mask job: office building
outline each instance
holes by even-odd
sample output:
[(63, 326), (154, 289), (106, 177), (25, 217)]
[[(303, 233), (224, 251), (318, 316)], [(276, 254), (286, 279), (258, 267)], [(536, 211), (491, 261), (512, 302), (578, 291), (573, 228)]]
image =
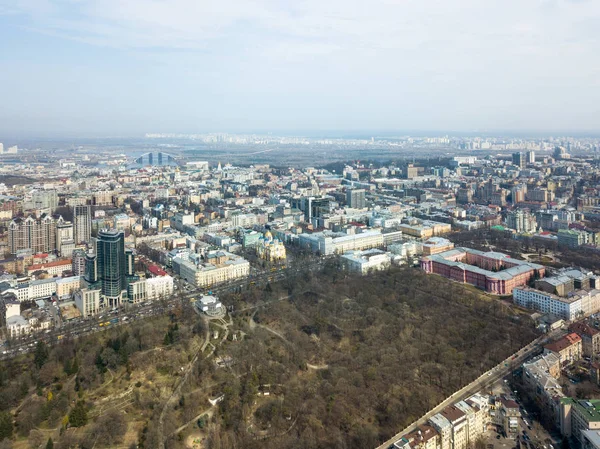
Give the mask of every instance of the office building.
[(91, 231), (92, 227), (91, 210), (90, 206), (86, 205), (75, 205), (74, 208), (74, 235), (76, 244), (89, 243), (91, 239)]
[(73, 231), (73, 223), (66, 221), (64, 221), (56, 224), (56, 249), (59, 254), (63, 257), (71, 257), (73, 252), (75, 248), (74, 236)]
[(327, 231), (308, 234), (300, 234), (299, 239), (299, 245), (300, 247), (322, 255), (342, 254), (347, 251), (354, 250), (361, 250), (380, 247), (384, 246), (384, 235), (378, 230), (370, 230), (359, 233), (349, 234)]
[(346, 194), (346, 201), (347, 205), (351, 208), (358, 209), (364, 209), (366, 206), (365, 193), (365, 189), (347, 189)]
[[(124, 243), (124, 234), (121, 230), (100, 230), (96, 242), (96, 253), (88, 253), (86, 257), (85, 272), (84, 278), (90, 290), (99, 289), (101, 294), (101, 305), (109, 307), (115, 307), (120, 305), (122, 300), (129, 296), (128, 286), (139, 281), (134, 272), (134, 256), (131, 250), (125, 250)], [(135, 298), (139, 297), (145, 290), (145, 285), (142, 290), (134, 288)]]
[(124, 236), (122, 232), (108, 230), (104, 230), (99, 232), (96, 244), (97, 254), (97, 270), (98, 276), (101, 282), (101, 291), (104, 296), (112, 298), (120, 298), (123, 290), (126, 290), (126, 280), (125, 275), (126, 267), (126, 263), (124, 243)]
[(522, 169), (524, 169), (526, 166), (527, 161), (525, 153), (519, 152), (517, 152), (512, 154), (512, 164)]

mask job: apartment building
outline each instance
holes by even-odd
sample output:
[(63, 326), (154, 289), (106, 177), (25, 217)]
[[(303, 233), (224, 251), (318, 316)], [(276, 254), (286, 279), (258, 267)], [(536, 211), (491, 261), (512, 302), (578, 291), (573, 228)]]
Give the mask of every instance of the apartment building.
[(394, 443), (393, 448), (396, 449), (438, 449), (440, 444), (440, 435), (433, 426), (426, 424), (418, 426), (416, 430), (404, 436), (399, 440)]
[(168, 299), (173, 293), (174, 283), (172, 277), (168, 275), (159, 276), (148, 278), (146, 279), (147, 291), (147, 300), (155, 300), (163, 298)]
[(582, 347), (582, 338), (575, 333), (571, 333), (555, 341), (544, 346), (544, 353), (554, 353), (559, 358), (560, 366), (565, 366), (570, 364), (575, 361), (580, 360), (583, 352)]
[(82, 278), (79, 276), (70, 276), (72, 277), (59, 278), (55, 280), (56, 284), (56, 294), (59, 299), (64, 299), (71, 298), (77, 290), (81, 289), (81, 282)]
[(561, 385), (558, 381), (561, 373), (560, 359), (557, 354), (550, 352), (538, 356), (531, 360), (523, 364), (523, 379), (529, 391), (535, 396), (540, 398), (542, 408), (549, 410), (554, 422), (559, 423), (560, 417), (560, 401), (564, 396)]
[(585, 322), (574, 322), (569, 327), (569, 331), (580, 336), (582, 340), (582, 351), (584, 356), (592, 357), (600, 352), (600, 331)]
[(439, 449), (465, 449), (477, 439), (485, 430), (486, 425), (489, 419), (489, 411), (486, 398), (480, 395), (475, 395), (468, 399), (449, 406), (444, 409), (430, 418), (429, 423), (438, 434), (437, 443)]
[(513, 289), (513, 300), (517, 305), (544, 313), (551, 313), (568, 321), (572, 321), (578, 319), (589, 316), (600, 311), (600, 290), (595, 290), (587, 291), (581, 290), (564, 297), (534, 289), (529, 287), (518, 287)]
[(496, 423), (501, 426), (506, 436), (510, 438), (516, 438), (518, 435), (518, 420), (521, 416), (519, 405), (513, 400), (502, 396), (499, 400), (500, 404), (496, 409), (497, 412), (496, 417)]
[(39, 219), (29, 216), (26, 218), (17, 218), (11, 221), (8, 228), (8, 245), (10, 254), (17, 254), (18, 251), (30, 249), (33, 253), (47, 253), (56, 250), (56, 229), (57, 223), (63, 223), (62, 217), (55, 219), (52, 216), (43, 214)]

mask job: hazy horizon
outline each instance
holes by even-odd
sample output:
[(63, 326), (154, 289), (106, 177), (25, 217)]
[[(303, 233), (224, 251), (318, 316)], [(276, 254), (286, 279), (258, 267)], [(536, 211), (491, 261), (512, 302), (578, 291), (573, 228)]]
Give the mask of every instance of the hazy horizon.
[(536, 135), (599, 135), (600, 91), (600, 3), (589, 0), (467, 0), (348, 1), (334, 0), (323, 2), (314, 0), (285, 4), (267, 0), (226, 2), (114, 0), (0, 0), (0, 39), (11, 44), (0, 48), (3, 66), (0, 76), (0, 138), (141, 137), (146, 133), (254, 132), (323, 133), (397, 133), (401, 130), (457, 134), (464, 133)]

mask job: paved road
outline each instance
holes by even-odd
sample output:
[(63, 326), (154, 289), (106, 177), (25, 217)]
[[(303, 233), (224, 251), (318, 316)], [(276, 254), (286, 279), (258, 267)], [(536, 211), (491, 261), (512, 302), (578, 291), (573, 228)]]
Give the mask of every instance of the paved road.
[[(165, 314), (183, 299), (191, 299), (209, 291), (217, 295), (229, 292), (241, 291), (253, 285), (263, 286), (268, 283), (280, 281), (290, 274), (299, 274), (304, 268), (313, 271), (319, 271), (327, 260), (321, 258), (308, 261), (301, 261), (297, 264), (289, 263), (288, 266), (275, 271), (267, 270), (254, 270), (251, 277), (238, 279), (208, 288), (196, 288), (176, 278), (175, 286), (177, 287), (172, 298), (163, 301), (145, 302), (138, 304), (124, 304), (120, 309), (113, 311), (107, 310), (99, 315), (85, 319), (77, 319), (70, 322), (62, 322), (62, 325), (46, 331), (37, 332), (9, 342), (4, 346), (0, 347), (0, 360), (6, 360), (33, 351), (37, 342), (41, 340), (52, 345), (67, 337), (75, 338), (96, 332), (102, 331), (108, 328), (142, 319)], [(247, 309), (258, 307), (254, 306)]]
[(541, 336), (499, 364), (494, 368), (453, 394), (433, 409), (414, 422), (408, 427), (395, 435), (384, 443), (377, 447), (377, 449), (388, 449), (403, 436), (414, 430), (420, 425), (424, 424), (432, 416), (440, 412), (447, 406), (465, 399), (472, 395), (489, 387), (508, 374), (517, 367), (530, 358), (542, 352), (542, 346), (547, 342), (562, 335), (565, 331), (558, 329), (551, 333)]

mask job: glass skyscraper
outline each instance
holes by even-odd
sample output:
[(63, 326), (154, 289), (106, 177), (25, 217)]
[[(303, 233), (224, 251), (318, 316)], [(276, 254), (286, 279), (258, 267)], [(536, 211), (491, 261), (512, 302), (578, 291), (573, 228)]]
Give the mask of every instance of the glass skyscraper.
[(101, 282), (101, 294), (110, 298), (116, 298), (121, 296), (121, 292), (127, 289), (127, 268), (124, 241), (124, 232), (115, 230), (101, 230), (98, 234), (96, 247), (97, 255), (97, 267), (98, 277)]

